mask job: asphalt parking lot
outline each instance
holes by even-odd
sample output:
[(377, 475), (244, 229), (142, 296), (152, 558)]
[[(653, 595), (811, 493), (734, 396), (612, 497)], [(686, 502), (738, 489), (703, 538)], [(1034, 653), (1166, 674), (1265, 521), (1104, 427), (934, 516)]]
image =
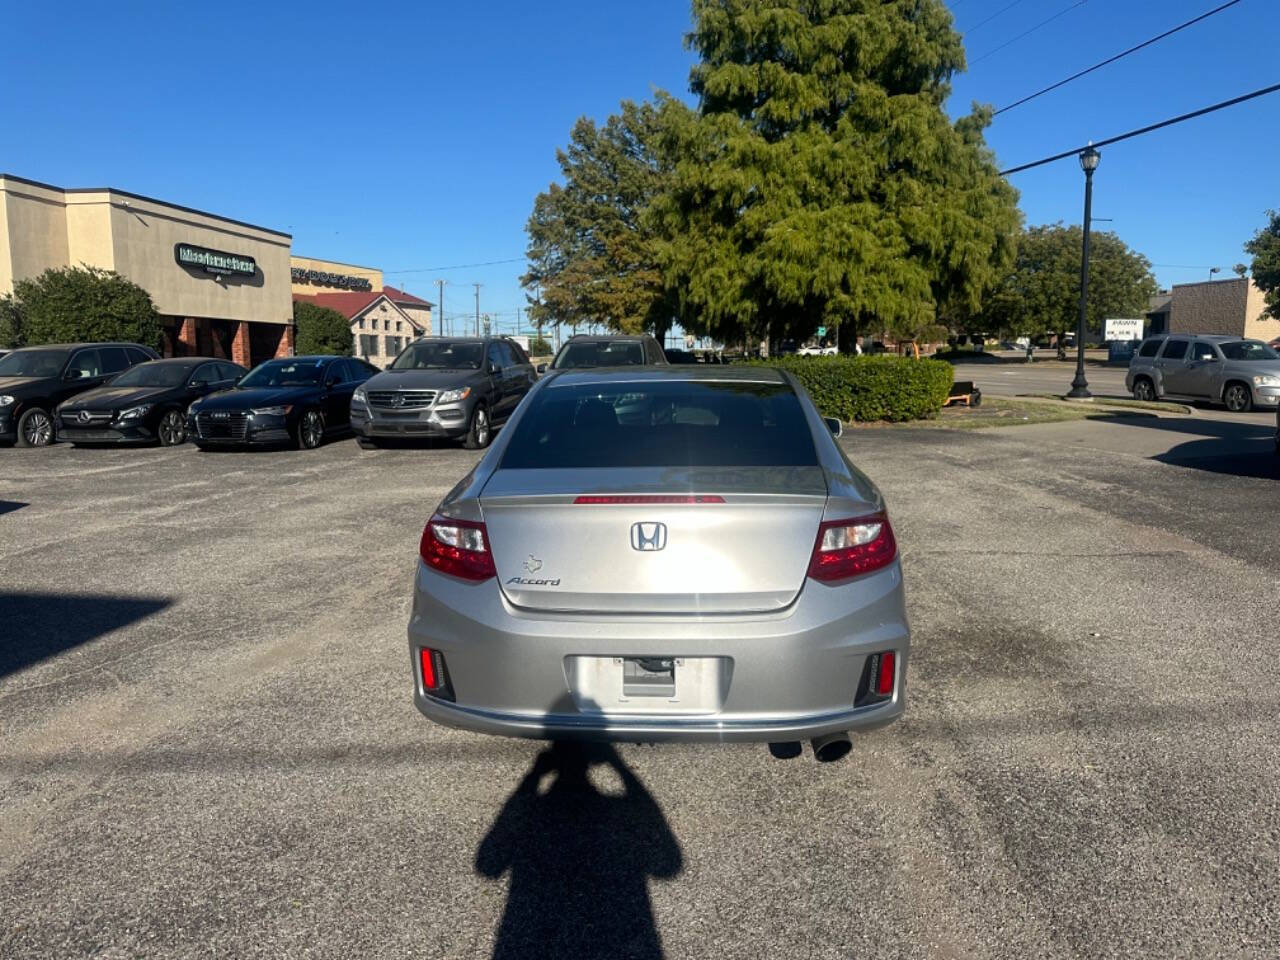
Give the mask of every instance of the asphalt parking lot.
[(405, 630), (417, 541), (427, 515), (476, 457), (455, 447), (362, 451), (346, 440), (309, 452), (202, 454), (195, 450), (0, 450), (0, 957), (131, 957), (1276, 957), (1280, 943), (1280, 657), (1276, 657), (1277, 481), (1266, 417), (1240, 424), (1139, 418), (976, 431), (854, 429), (844, 437), (853, 457), (885, 491), (903, 552), (914, 635), (907, 718), (859, 740), (843, 763), (772, 759), (762, 746), (627, 746), (595, 755), (432, 727), (411, 707)]

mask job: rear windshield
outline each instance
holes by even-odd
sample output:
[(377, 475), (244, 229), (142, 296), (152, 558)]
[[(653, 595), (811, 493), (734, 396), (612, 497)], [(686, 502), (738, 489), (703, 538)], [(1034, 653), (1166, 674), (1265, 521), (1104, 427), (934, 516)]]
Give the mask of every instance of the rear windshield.
[(785, 384), (734, 382), (669, 381), (552, 385), (532, 396), (529, 408), (519, 419), (501, 465), (505, 469), (682, 466), (809, 466), (817, 463), (812, 437), (798, 396)]
[(622, 365), (643, 365), (645, 361), (642, 344), (638, 341), (579, 341), (572, 341), (564, 346), (552, 365), (554, 369), (615, 366)]
[(156, 362), (137, 365), (121, 374), (111, 381), (111, 386), (162, 387), (170, 387), (180, 385), (192, 371), (194, 365), (171, 363)]

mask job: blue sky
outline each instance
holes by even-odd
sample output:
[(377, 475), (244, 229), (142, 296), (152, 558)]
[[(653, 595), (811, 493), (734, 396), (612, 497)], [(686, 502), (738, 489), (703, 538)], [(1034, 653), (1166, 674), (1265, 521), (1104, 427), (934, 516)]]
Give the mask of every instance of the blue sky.
[[(520, 263), (440, 269), (520, 257), (532, 198), (557, 175), (554, 153), (579, 115), (605, 118), (623, 98), (642, 99), (658, 88), (686, 96), (690, 57), (680, 41), (689, 24), (688, 0), (519, 2), (334, 4), (321, 0), (307, 5), (139, 4), (43, 3), (9, 7), (5, 57), (0, 60), (0, 170), (64, 186), (113, 186), (293, 233), (295, 253), (384, 267), (389, 281), (435, 301), (437, 278), (447, 279), (446, 313), (473, 311), (472, 282), (482, 282), (481, 309), (514, 329)], [(1204, 279), (1211, 264), (1229, 271), (1268, 207), (1280, 207), (1280, 98), (1279, 94), (1104, 150), (1095, 188), (1095, 214), (1151, 259), (1162, 284)], [(1273, 0), (1246, 0), (1202, 24), (998, 118), (987, 136), (1004, 166), (1021, 163), (1275, 83), (1280, 24)], [(1062, 0), (955, 0), (952, 6), (973, 66), (954, 83), (953, 114), (975, 99), (1000, 106), (1217, 5), (1220, 0)], [(1082, 175), (1073, 159), (1014, 177), (1029, 224), (1081, 219)], [(995, 48), (1067, 7), (1058, 20), (988, 57)]]

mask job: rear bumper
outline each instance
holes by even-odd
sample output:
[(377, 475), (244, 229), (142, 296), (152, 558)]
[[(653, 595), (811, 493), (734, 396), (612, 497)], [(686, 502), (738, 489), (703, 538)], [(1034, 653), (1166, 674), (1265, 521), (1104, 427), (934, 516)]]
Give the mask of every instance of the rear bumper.
[[(749, 616), (596, 617), (538, 613), (511, 607), (493, 580), (474, 585), (439, 574), (419, 563), (414, 606), (408, 632), (416, 708), (432, 721), (477, 732), (527, 738), (574, 738), (617, 741), (772, 741), (805, 739), (827, 733), (870, 729), (887, 724), (904, 712), (910, 639), (899, 565), (834, 588), (810, 580), (794, 604), (782, 612)], [(594, 705), (576, 687), (570, 662), (577, 657), (636, 657), (717, 658), (730, 662), (721, 700), (713, 708), (684, 714)], [(887, 651), (897, 654), (894, 692), (888, 700), (854, 708), (855, 695), (868, 655)], [(418, 651), (425, 646), (441, 652), (455, 701), (426, 695), (419, 672)]]

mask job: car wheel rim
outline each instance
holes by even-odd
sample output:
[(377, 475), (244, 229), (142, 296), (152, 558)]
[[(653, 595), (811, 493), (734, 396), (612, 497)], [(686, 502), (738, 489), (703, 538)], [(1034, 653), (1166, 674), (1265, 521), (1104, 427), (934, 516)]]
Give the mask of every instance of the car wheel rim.
[(309, 447), (314, 447), (318, 445), (320, 436), (320, 424), (318, 415), (313, 412), (307, 414), (305, 418), (303, 427), (305, 444)]
[(1237, 412), (1243, 408), (1244, 404), (1242, 389), (1238, 387), (1233, 387), (1229, 389), (1227, 396), (1227, 406), (1233, 411)]
[(483, 410), (477, 410), (476, 417), (476, 436), (478, 444), (483, 445), (487, 442), (489, 429), (488, 428), (487, 416)]
[(184, 438), (184, 429), (178, 414), (170, 412), (162, 421), (160, 429), (162, 442), (168, 445), (178, 445)]
[(33, 446), (41, 446), (50, 444), (52, 436), (52, 424), (49, 418), (43, 413), (34, 413), (27, 421), (24, 433), (27, 443)]

